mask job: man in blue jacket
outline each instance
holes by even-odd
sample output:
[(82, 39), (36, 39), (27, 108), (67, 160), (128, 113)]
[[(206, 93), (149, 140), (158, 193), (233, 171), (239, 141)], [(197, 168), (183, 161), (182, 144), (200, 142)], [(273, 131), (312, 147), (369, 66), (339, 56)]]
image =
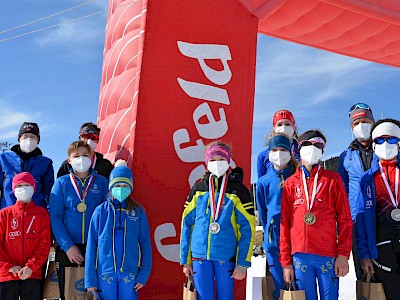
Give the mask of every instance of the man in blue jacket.
[(54, 173), (52, 160), (42, 155), (42, 151), (37, 146), (40, 141), (40, 134), (38, 124), (30, 122), (24, 122), (20, 128), (18, 136), (18, 140), (19, 144), (13, 146), (10, 152), (0, 153), (0, 178), (1, 200), (1, 209), (15, 204), (16, 200), (12, 190), (12, 180), (15, 175), (24, 172), (28, 172), (35, 178), (36, 190), (32, 198), (35, 204), (47, 209), (51, 189), (54, 183)]
[[(373, 151), (371, 146), (372, 142), (370, 133), (372, 124), (374, 120), (373, 114), (371, 109), (366, 103), (356, 103), (350, 108), (349, 113), (350, 122), (352, 130), (356, 138), (351, 143), (347, 149), (341, 153), (338, 166), (338, 171), (343, 180), (348, 196), (353, 223), (355, 222), (356, 218), (357, 205), (359, 190), (359, 179), (364, 172), (370, 168), (373, 156)], [(352, 250), (357, 280), (361, 280), (363, 275), (360, 259), (357, 250), (356, 245), (355, 226), (353, 229), (353, 246)]]

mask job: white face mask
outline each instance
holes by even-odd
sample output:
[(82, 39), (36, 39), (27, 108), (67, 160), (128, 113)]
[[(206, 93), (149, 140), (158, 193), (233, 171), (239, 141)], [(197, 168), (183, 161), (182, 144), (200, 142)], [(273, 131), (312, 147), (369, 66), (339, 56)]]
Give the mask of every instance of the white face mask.
[(354, 127), (353, 130), (355, 137), (361, 141), (365, 141), (370, 139), (371, 135), (371, 130), (372, 124), (368, 123), (360, 123)]
[(322, 156), (322, 149), (320, 149), (312, 145), (308, 146), (302, 146), (300, 150), (300, 156), (302, 161), (310, 165), (314, 165), (318, 163), (320, 160)]
[(97, 143), (95, 141), (88, 139), (86, 142), (90, 147), (92, 151), (96, 151), (95, 150), (97, 146)]
[(282, 125), (283, 126), (279, 126), (275, 128), (275, 133), (282, 133), (286, 134), (289, 138), (292, 138), (294, 134), (294, 128), (292, 126)]
[(92, 163), (90, 158), (83, 156), (82, 156), (72, 159), (71, 164), (73, 170), (80, 173), (85, 172), (90, 169), (91, 163)]
[(20, 147), (21, 151), (25, 153), (29, 153), (35, 150), (37, 146), (37, 141), (34, 139), (30, 138), (20, 139)]
[(17, 200), (24, 203), (28, 203), (31, 202), (33, 194), (34, 194), (34, 190), (33, 186), (21, 186), (23, 187), (19, 187), (15, 188), (14, 193)]
[(207, 168), (211, 173), (212, 174), (217, 177), (220, 177), (226, 173), (229, 168), (229, 165), (227, 161), (226, 160), (222, 160), (220, 161), (209, 161), (207, 165)]
[(270, 151), (269, 154), (269, 159), (272, 164), (279, 167), (284, 166), (286, 166), (289, 162), (291, 158), (291, 154), (286, 150), (285, 151), (281, 150), (277, 150), (279, 151)]
[(378, 144), (373, 144), (375, 145), (375, 149), (374, 150), (379, 159), (386, 160), (390, 160), (396, 157), (398, 153), (398, 144), (389, 144), (386, 140), (384, 143), (380, 145)]

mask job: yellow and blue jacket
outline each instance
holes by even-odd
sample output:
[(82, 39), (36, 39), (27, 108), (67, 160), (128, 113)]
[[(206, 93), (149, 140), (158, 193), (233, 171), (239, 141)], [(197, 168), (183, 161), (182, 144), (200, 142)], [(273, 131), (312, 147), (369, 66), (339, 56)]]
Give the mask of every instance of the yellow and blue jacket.
[[(232, 261), (241, 266), (250, 266), (253, 247), (253, 240), (255, 228), (254, 206), (248, 190), (242, 183), (242, 169), (236, 168), (229, 174), (227, 186), (223, 200), (221, 211), (217, 221), (220, 226), (220, 231), (216, 234), (212, 234), (209, 230), (209, 226), (213, 221), (211, 214), (209, 188), (209, 173), (201, 181), (194, 185), (185, 204), (182, 218), (182, 222), (180, 244), (180, 264), (192, 264), (192, 258), (220, 261)], [(214, 177), (215, 196), (218, 200), (222, 177), (218, 178)]]

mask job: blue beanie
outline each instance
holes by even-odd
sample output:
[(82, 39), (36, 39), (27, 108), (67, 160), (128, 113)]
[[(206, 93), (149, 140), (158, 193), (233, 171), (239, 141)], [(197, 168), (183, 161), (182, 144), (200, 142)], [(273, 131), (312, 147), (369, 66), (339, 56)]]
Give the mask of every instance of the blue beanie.
[(132, 192), (133, 188), (133, 174), (131, 170), (127, 167), (127, 163), (123, 160), (118, 160), (115, 164), (115, 166), (110, 175), (109, 189), (111, 192), (111, 190), (116, 184), (121, 183), (127, 184), (130, 188)]
[(268, 143), (269, 149), (270, 151), (278, 147), (281, 147), (291, 152), (291, 143), (288, 137), (287, 137), (283, 135), (276, 135), (271, 138)]

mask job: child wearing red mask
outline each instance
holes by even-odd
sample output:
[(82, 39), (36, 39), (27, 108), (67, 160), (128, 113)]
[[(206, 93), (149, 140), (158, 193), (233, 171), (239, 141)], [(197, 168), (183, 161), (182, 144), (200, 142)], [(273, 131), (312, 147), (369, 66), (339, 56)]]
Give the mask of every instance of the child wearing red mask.
[(33, 195), (36, 189), (35, 181), (32, 175), (26, 172), (22, 172), (14, 177), (12, 183), (12, 189), (17, 200), (15, 204), (0, 211), (0, 299), (41, 299), (40, 290), (40, 285), (42, 277), (42, 267), (47, 260), (48, 255), (50, 248), (50, 225), (49, 216), (47, 210), (35, 204), (32, 200)]

